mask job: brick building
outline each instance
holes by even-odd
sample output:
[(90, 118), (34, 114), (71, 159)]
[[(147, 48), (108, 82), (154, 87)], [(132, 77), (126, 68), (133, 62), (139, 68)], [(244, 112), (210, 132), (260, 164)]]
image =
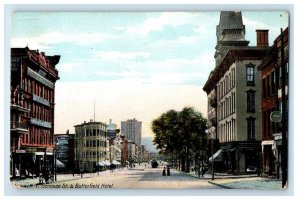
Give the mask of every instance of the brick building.
[[(289, 61), (288, 44), (288, 34), (289, 32), (287, 27), (280, 36), (276, 38), (272, 47), (265, 58), (262, 63), (257, 69), (260, 70), (262, 78), (261, 80), (262, 90), (261, 94), (262, 98), (261, 109), (262, 138), (262, 167), (262, 176), (275, 177), (280, 178), (281, 167), (280, 163), (281, 161), (282, 141), (282, 122), (275, 122), (271, 121), (270, 117), (273, 111), (280, 111), (282, 114), (282, 70), (283, 66), (286, 74), (285, 86), (286, 96), (286, 100), (288, 100), (288, 65)], [(284, 58), (282, 61), (282, 54)], [(286, 111), (288, 106), (286, 105)]]
[(60, 59), (59, 55), (48, 56), (43, 52), (36, 50), (31, 50), (27, 47), (23, 48), (11, 48), (11, 93), (10, 112), (11, 110), (10, 143), (11, 148), (10, 173), (11, 177), (22, 177), (39, 175), (39, 173), (46, 170), (54, 174), (54, 159), (53, 155), (54, 149), (54, 119), (55, 97), (55, 82), (59, 79), (57, 70), (55, 67), (58, 63)]

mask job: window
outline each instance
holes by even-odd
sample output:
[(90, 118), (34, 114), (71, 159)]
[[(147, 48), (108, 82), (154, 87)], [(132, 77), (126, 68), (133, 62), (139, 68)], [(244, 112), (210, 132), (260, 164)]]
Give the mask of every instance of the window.
[(248, 118), (247, 119), (247, 130), (248, 140), (255, 140), (255, 118), (251, 117), (250, 117)]
[(275, 95), (275, 85), (276, 81), (275, 72), (274, 70), (271, 74), (271, 95)]
[(247, 112), (255, 112), (255, 92), (254, 90), (251, 90), (247, 91)]
[(254, 65), (250, 63), (251, 64), (246, 65), (246, 74), (247, 86), (254, 86)]

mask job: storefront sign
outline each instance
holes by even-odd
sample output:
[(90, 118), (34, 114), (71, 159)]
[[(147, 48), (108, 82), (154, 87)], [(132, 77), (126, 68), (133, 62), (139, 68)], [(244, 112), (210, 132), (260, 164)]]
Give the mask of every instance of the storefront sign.
[(26, 153), (26, 150), (22, 150), (18, 149), (17, 151), (16, 149), (16, 153)]
[(281, 122), (282, 118), (282, 115), (280, 111), (273, 111), (270, 115), (270, 119), (271, 121), (276, 123)]

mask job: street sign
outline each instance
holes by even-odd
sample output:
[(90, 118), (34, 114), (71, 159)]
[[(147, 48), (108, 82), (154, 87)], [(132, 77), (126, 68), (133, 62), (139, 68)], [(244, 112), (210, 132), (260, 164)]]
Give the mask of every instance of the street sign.
[(282, 115), (280, 111), (273, 111), (270, 115), (270, 119), (271, 121), (276, 123), (281, 122), (282, 118)]
[(16, 150), (16, 153), (26, 153), (26, 150), (18, 150), (20, 149)]

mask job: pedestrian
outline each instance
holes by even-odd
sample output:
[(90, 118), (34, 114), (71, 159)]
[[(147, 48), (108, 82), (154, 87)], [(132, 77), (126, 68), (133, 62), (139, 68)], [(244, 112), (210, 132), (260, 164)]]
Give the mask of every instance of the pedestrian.
[(162, 175), (165, 176), (166, 176), (166, 166), (165, 168), (164, 166)]
[(170, 176), (170, 168), (171, 167), (167, 166), (167, 176)]

